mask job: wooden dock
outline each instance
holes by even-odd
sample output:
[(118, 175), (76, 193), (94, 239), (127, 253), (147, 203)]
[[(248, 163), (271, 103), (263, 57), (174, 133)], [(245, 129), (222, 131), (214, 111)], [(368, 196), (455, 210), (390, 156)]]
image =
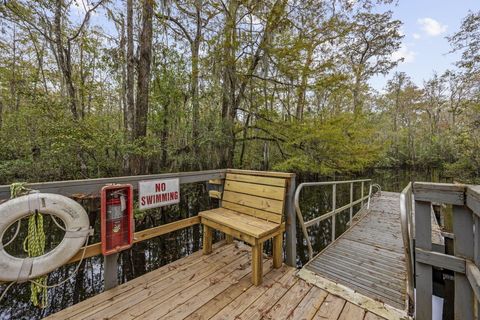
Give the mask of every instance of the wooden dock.
[(380, 197), (373, 198), (370, 209), (362, 211), (353, 222), (352, 227), (311, 260), (299, 273), (300, 277), (332, 293), (337, 294), (345, 299), (356, 303), (387, 318), (400, 318), (406, 316), (406, 268), (400, 221), (399, 193), (382, 192)]
[(267, 259), (264, 264), (264, 283), (259, 286), (252, 286), (250, 278), (251, 272), (250, 247), (237, 243), (228, 245), (216, 244), (213, 254), (203, 256), (200, 251), (77, 304), (52, 315), (47, 319), (237, 319), (305, 319), (378, 320), (382, 318), (340, 297), (310, 284), (296, 276), (297, 269), (283, 265), (280, 269), (272, 269), (272, 259)]

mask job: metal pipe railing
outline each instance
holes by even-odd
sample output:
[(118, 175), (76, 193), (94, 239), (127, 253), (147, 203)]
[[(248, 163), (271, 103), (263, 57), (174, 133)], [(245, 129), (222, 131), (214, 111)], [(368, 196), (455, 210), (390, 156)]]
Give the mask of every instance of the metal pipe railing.
[(415, 305), (414, 296), (414, 270), (413, 245), (413, 230), (412, 207), (412, 183), (410, 182), (403, 190), (400, 195), (400, 215), (402, 236), (406, 261), (407, 275), (407, 287), (408, 305), (409, 311)]
[[(353, 217), (353, 207), (361, 202), (361, 209), (364, 205), (364, 201), (368, 199), (368, 206), (370, 202), (370, 198), (372, 194), (371, 179), (362, 179), (360, 180), (335, 181), (323, 182), (310, 182), (302, 183), (297, 187), (294, 198), (295, 211), (307, 243), (308, 252), (310, 261), (313, 257), (313, 250), (307, 228), (320, 223), (320, 222), (330, 218), (332, 219), (332, 228), (331, 235), (332, 242), (336, 239), (336, 215), (345, 210), (349, 209), (349, 223), (351, 224)], [(319, 186), (326, 186), (331, 184), (332, 188), (332, 210), (320, 216), (309, 221), (305, 222), (300, 207), (299, 202), (300, 192), (304, 187)], [(350, 203), (337, 209), (337, 185), (341, 184), (350, 184)], [(361, 183), (361, 194), (360, 198), (354, 201), (353, 198), (353, 183)], [(364, 197), (364, 188), (365, 182), (369, 182), (369, 193)]]

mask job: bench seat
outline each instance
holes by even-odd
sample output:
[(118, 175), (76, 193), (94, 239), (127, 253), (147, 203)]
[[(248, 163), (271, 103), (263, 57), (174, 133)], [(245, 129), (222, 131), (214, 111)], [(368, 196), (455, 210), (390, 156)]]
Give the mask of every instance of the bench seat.
[(229, 228), (233, 228), (239, 232), (250, 236), (254, 238), (262, 238), (280, 229), (280, 225), (276, 223), (271, 222), (238, 212), (223, 208), (217, 208), (211, 210), (200, 212), (199, 215), (202, 219), (202, 223), (207, 224), (207, 225), (211, 222), (219, 224)]
[(221, 192), (212, 193), (220, 200), (220, 208), (200, 212), (199, 215), (204, 228), (203, 233), (203, 250), (204, 254), (212, 253), (212, 233), (214, 229), (225, 233), (227, 242), (231, 242), (234, 238), (244, 241), (252, 246), (252, 283), (258, 285), (262, 283), (262, 272), (263, 244), (266, 240), (273, 239), (273, 267), (278, 268), (282, 265), (283, 257), (283, 233), (285, 229), (284, 212), (286, 190), (292, 174), (238, 170), (228, 169)]

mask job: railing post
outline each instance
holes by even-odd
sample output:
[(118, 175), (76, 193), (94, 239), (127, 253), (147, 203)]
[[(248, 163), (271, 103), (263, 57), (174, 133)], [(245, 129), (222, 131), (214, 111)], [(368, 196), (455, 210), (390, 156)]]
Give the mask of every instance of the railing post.
[[(416, 319), (432, 319), (432, 269), (431, 265), (420, 263), (417, 259), (416, 264)], [(429, 251), (432, 251), (431, 235), (432, 231), (431, 224), (431, 202), (415, 200), (415, 235), (416, 247)]]
[[(336, 184), (333, 184), (332, 187), (332, 211), (334, 211), (336, 210)], [(335, 211), (334, 213), (332, 216), (332, 243), (335, 239), (336, 227), (336, 216)]]
[[(350, 183), (350, 206), (353, 202), (353, 183), (354, 182)], [(353, 215), (353, 206), (351, 206), (349, 210), (349, 218), (350, 224), (351, 226)]]
[[(475, 230), (474, 237), (474, 261), (476, 266), (480, 268), (480, 233), (479, 235), (480, 229), (480, 219), (479, 217), (475, 212), (474, 217), (474, 226)], [(480, 303), (476, 302), (476, 311), (475, 309), (477, 319), (480, 319)]]
[[(472, 213), (466, 206), (453, 205), (453, 221), (454, 243), (454, 252), (455, 256), (459, 256), (468, 259), (472, 259), (474, 254), (473, 222)], [(455, 272), (455, 290), (454, 313), (455, 319), (462, 319), (469, 320), (474, 318), (474, 308), (472, 302), (475, 301), (472, 289), (468, 280), (465, 274)]]
[(286, 264), (293, 267), (296, 267), (296, 217), (294, 200), (296, 185), (296, 178), (294, 174), (290, 179), (288, 184), (286, 204), (286, 260)]
[(364, 181), (362, 181), (361, 184), (361, 199), (362, 199), (361, 203), (361, 207), (365, 206), (364, 205), (363, 196), (364, 198)]
[(115, 253), (107, 256), (104, 256), (104, 271), (103, 269), (104, 277), (104, 291), (106, 291), (115, 287), (118, 285), (117, 263), (119, 255), (119, 253)]

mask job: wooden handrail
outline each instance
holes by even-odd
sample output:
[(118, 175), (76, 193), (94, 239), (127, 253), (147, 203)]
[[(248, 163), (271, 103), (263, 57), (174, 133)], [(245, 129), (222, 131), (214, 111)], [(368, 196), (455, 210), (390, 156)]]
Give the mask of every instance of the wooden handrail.
[[(416, 308), (415, 312), (418, 319), (430, 319), (432, 315), (432, 266), (453, 271), (455, 292), (454, 311), (456, 317), (460, 319), (473, 319), (480, 305), (480, 186), (470, 186), (459, 184), (427, 183), (415, 182), (413, 186), (413, 190), (415, 202), (415, 218), (416, 290)], [(432, 245), (431, 234), (432, 227), (431, 212), (432, 203), (453, 205), (453, 223), (454, 255), (450, 255), (434, 252)]]
[[(137, 232), (135, 232), (133, 242), (134, 244), (140, 242), (151, 239), (155, 237), (186, 228), (200, 223), (200, 218), (197, 216), (184, 219), (163, 225), (151, 228)], [(98, 255), (102, 253), (101, 248), (101, 242), (93, 244), (87, 246), (84, 258), (92, 257)], [(77, 262), (81, 259), (83, 252), (82, 248), (76, 255), (69, 260), (66, 264)]]

